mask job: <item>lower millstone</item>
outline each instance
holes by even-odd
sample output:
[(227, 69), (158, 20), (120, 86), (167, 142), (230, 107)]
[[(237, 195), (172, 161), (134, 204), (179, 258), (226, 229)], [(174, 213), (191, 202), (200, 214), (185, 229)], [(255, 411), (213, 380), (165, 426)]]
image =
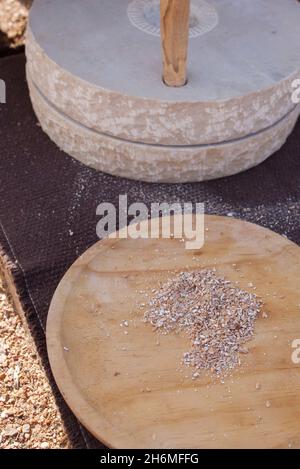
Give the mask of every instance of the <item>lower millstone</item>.
[(300, 113), (299, 105), (284, 118), (273, 126), (261, 132), (234, 141), (217, 144), (193, 146), (182, 146), (152, 145), (119, 139), (106, 134), (102, 134), (86, 127), (60, 112), (47, 100), (43, 96), (33, 83), (29, 74), (27, 73), (31, 99), (34, 109), (43, 129), (54, 142), (64, 151), (83, 163), (98, 170), (123, 177), (151, 182), (164, 182), (171, 183), (201, 181), (232, 175), (252, 167), (260, 163), (281, 147), (292, 130)]

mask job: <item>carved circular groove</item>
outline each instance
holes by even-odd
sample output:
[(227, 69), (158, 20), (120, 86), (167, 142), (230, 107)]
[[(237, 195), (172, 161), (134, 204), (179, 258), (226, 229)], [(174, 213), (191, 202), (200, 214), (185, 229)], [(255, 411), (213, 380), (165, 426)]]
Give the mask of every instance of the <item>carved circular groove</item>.
[[(127, 12), (129, 19), (133, 26), (146, 33), (155, 36), (160, 36), (160, 4), (159, 0), (134, 0), (129, 4)], [(190, 33), (190, 38), (195, 38), (204, 34), (210, 31), (216, 27), (218, 23), (218, 15), (216, 9), (205, 1), (201, 0), (193, 0), (191, 4)]]

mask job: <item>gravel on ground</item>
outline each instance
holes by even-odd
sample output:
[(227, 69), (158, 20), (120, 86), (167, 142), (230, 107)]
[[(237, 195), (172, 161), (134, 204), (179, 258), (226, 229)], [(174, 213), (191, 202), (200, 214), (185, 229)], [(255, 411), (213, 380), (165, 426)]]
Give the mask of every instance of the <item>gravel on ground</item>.
[(4, 284), (0, 277), (0, 448), (5, 449), (69, 449), (69, 441), (64, 428), (63, 423), (46, 376), (40, 362), (32, 340), (22, 322), (20, 317), (13, 307), (4, 287)]
[(27, 19), (29, 10), (33, 0), (0, 0), (0, 47), (16, 47), (24, 44), (24, 35), (26, 27)]

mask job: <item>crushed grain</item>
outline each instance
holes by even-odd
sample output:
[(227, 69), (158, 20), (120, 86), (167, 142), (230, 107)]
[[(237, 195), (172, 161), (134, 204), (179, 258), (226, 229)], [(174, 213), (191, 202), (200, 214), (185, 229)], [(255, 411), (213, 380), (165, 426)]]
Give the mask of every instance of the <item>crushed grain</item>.
[(191, 342), (191, 349), (183, 354), (183, 364), (195, 368), (193, 379), (197, 378), (200, 370), (207, 370), (220, 376), (226, 374), (240, 364), (240, 353), (246, 354), (250, 351), (243, 345), (253, 337), (255, 320), (260, 312), (263, 304), (256, 295), (240, 289), (224, 278), (218, 276), (215, 270), (200, 270), (198, 271), (180, 273), (153, 292), (153, 296), (144, 315), (144, 321), (152, 324), (155, 330), (164, 334), (183, 331), (187, 334)]

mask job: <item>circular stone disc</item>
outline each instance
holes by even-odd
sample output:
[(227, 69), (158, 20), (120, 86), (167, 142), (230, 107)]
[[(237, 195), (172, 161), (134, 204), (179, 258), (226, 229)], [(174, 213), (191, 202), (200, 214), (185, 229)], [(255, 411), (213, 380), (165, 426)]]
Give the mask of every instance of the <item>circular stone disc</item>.
[[(47, 327), (47, 344), (52, 370), (62, 394), (77, 417), (94, 435), (109, 446), (117, 448), (259, 448), (300, 447), (300, 396), (299, 365), (292, 362), (293, 340), (300, 339), (299, 290), (300, 266), (300, 249), (295, 244), (266, 229), (238, 220), (214, 216), (206, 216), (206, 243), (200, 251), (186, 251), (183, 243), (175, 239), (146, 240), (112, 239), (98, 242), (76, 261), (62, 280), (51, 303)], [(192, 371), (181, 364), (182, 354), (190, 348), (186, 336), (172, 334), (165, 336), (158, 335), (142, 320), (148, 293), (179, 271), (214, 267), (222, 275), (246, 290), (254, 292), (264, 301), (268, 318), (259, 317), (256, 322), (254, 339), (246, 344), (250, 352), (242, 357), (242, 366), (222, 382), (203, 375), (197, 380), (191, 380)], [(120, 325), (125, 319), (129, 322), (126, 335)]]
[[(34, 5), (30, 19), (30, 27), (37, 39), (40, 46), (49, 56), (55, 62), (70, 73), (94, 85), (130, 96), (162, 100), (192, 101), (225, 100), (269, 87), (299, 70), (300, 66), (299, 34), (300, 8), (295, 0), (273, 0), (271, 6), (269, 0), (212, 0), (208, 2), (193, 0), (193, 4), (206, 4), (216, 18), (206, 34), (201, 34), (190, 41), (189, 62), (189, 85), (176, 89), (166, 87), (161, 80), (161, 66), (160, 39), (134, 27), (128, 16), (128, 6), (135, 2), (120, 0), (89, 0), (88, 6), (81, 0), (41, 0)], [(151, 4), (152, 0), (139, 2)]]
[(180, 88), (166, 87), (162, 80), (162, 63), (159, 30), (158, 0), (89, 0), (88, 5), (80, 0), (41, 0), (34, 3), (30, 16), (26, 48), (29, 76), (49, 104), (79, 124), (101, 133), (133, 142), (179, 146), (223, 143), (248, 136), (274, 125), (289, 114), (295, 106), (291, 101), (293, 79), (299, 77), (300, 65), (299, 31), (300, 17), (300, 4), (295, 0), (246, 0), (192, 0), (191, 27), (188, 66), (188, 84)]

